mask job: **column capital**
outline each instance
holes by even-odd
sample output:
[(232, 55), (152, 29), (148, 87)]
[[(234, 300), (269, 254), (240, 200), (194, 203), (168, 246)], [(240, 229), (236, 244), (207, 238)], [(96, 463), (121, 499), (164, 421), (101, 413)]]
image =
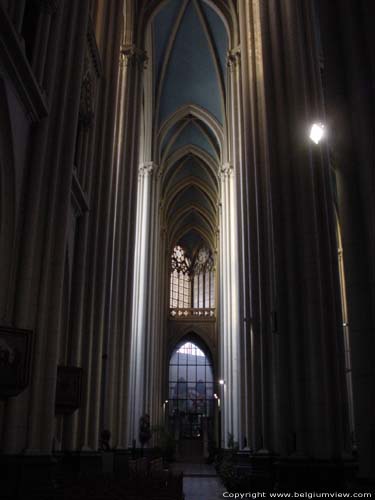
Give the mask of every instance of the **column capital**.
[(140, 49), (134, 45), (128, 46), (122, 46), (120, 52), (120, 61), (123, 66), (128, 67), (131, 65), (133, 66), (137, 66), (141, 69), (145, 69), (147, 67), (148, 57), (146, 51), (142, 49)]
[(139, 165), (139, 176), (142, 177), (151, 177), (154, 171), (155, 173), (158, 169), (158, 165), (154, 162), (146, 162)]
[(234, 170), (234, 168), (232, 164), (228, 162), (228, 163), (223, 164), (220, 168), (219, 172), (219, 176), (221, 179), (225, 179), (233, 176)]
[(241, 53), (240, 46), (238, 46), (230, 50), (228, 50), (227, 55), (227, 65), (231, 71), (235, 69), (239, 66), (241, 59)]

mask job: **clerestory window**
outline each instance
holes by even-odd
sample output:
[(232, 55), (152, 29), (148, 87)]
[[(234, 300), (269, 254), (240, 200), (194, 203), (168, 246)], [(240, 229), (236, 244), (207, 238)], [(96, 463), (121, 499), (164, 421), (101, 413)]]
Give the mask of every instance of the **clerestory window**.
[(185, 254), (185, 252), (181, 246), (176, 246), (173, 251), (172, 255), (171, 266), (170, 295), (170, 308), (191, 308), (191, 288), (190, 271), (191, 263), (189, 258)]
[(215, 308), (215, 293), (214, 270), (214, 262), (212, 253), (207, 247), (202, 247), (198, 252), (194, 262), (192, 273), (193, 291), (193, 295), (192, 299), (194, 308)]
[(184, 249), (179, 245), (174, 247), (172, 254), (171, 261), (170, 290), (170, 309), (191, 309), (211, 309), (215, 308), (215, 282), (214, 261), (212, 253), (210, 249), (204, 246), (199, 249), (192, 260), (188, 257)]

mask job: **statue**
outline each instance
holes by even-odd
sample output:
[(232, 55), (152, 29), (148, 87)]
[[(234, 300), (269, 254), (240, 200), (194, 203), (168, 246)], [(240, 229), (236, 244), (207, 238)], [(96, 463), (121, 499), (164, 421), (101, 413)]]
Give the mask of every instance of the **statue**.
[(109, 444), (111, 437), (111, 433), (110, 431), (105, 429), (101, 433), (99, 444), (99, 449), (102, 451), (109, 451), (110, 449), (110, 444)]
[(147, 413), (140, 418), (139, 441), (141, 442), (142, 449), (146, 443), (151, 439), (150, 416)]

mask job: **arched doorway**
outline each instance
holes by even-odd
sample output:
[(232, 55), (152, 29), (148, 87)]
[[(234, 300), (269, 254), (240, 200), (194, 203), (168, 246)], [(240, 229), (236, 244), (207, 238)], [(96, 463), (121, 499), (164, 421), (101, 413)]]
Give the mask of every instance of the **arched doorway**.
[(192, 462), (199, 462), (208, 457), (210, 444), (214, 437), (215, 408), (214, 385), (214, 377), (212, 359), (207, 349), (197, 343), (192, 339), (185, 339), (174, 349), (169, 362), (168, 392), (169, 396), (168, 403), (168, 426), (173, 433), (177, 444), (177, 459)]

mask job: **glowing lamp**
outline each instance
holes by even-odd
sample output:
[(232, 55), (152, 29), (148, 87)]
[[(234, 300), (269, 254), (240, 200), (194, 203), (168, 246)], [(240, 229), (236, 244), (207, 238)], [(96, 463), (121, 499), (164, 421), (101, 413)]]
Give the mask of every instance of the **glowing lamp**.
[(323, 124), (319, 123), (314, 123), (311, 128), (309, 137), (315, 144), (319, 144), (322, 139), (324, 138), (325, 132), (325, 127)]

